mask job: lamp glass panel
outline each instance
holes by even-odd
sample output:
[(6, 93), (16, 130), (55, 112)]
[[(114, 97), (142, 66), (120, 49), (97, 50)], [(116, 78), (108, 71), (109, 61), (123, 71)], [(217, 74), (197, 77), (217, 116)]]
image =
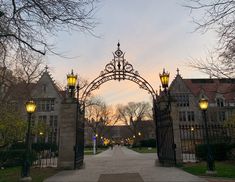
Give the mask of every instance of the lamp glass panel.
[(70, 74), (72, 75), (67, 75), (67, 83), (69, 87), (71, 87), (69, 86), (75, 87), (77, 80), (77, 75), (76, 75)]
[(34, 101), (28, 101), (26, 104), (26, 110), (28, 113), (32, 113), (35, 112), (36, 108), (36, 105)]
[(201, 110), (207, 110), (208, 106), (208, 100), (203, 98), (199, 101), (199, 106)]

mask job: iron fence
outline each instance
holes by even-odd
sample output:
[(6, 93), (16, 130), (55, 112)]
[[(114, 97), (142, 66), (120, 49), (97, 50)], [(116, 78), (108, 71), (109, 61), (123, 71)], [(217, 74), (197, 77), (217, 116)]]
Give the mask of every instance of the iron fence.
[(37, 152), (36, 155), (36, 159), (33, 163), (32, 166), (35, 167), (45, 168), (46, 167), (57, 167), (58, 153), (59, 152), (54, 152), (53, 150), (53, 152), (49, 150), (42, 150), (44, 151)]
[[(205, 137), (205, 126), (202, 124), (182, 124), (179, 126), (180, 132), (181, 146), (183, 163), (184, 162), (196, 162), (200, 160), (196, 155), (196, 146), (207, 143), (206, 142)], [(208, 128), (209, 138), (210, 144), (216, 144), (223, 143), (230, 144), (235, 143), (235, 125), (231, 125), (213, 124), (208, 124)]]

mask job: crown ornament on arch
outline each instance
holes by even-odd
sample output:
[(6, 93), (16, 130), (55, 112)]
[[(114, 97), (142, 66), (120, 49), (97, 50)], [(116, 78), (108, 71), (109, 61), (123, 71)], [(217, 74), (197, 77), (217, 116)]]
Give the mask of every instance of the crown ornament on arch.
[(130, 73), (135, 75), (139, 75), (138, 71), (134, 70), (133, 66), (124, 58), (125, 53), (120, 49), (120, 44), (119, 41), (117, 45), (118, 47), (117, 49), (113, 54), (114, 57), (111, 62), (108, 63), (105, 67), (103, 71), (101, 71), (100, 76), (102, 76), (108, 74), (114, 74), (116, 76), (115, 78), (120, 81), (125, 79), (125, 74), (128, 73), (126, 74)]

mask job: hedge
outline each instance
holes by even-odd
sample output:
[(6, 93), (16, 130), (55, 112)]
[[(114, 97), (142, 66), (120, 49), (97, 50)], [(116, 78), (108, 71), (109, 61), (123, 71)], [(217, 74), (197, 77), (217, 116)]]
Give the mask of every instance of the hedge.
[[(228, 158), (228, 153), (234, 148), (235, 144), (217, 143), (219, 144), (210, 144), (212, 152), (214, 159), (220, 161), (229, 159)], [(202, 160), (206, 160), (207, 158), (207, 145), (205, 144), (200, 144), (196, 146), (196, 157)]]
[[(56, 144), (52, 143), (33, 143), (32, 146), (32, 150), (37, 151), (35, 152), (40, 152), (45, 150), (49, 150), (53, 152), (56, 152), (58, 150), (58, 146)], [(11, 144), (13, 145), (9, 148), (12, 150), (22, 150), (26, 148), (26, 147), (25, 143), (14, 143), (16, 144)]]
[[(9, 149), (0, 151), (0, 167), (4, 167), (17, 166), (21, 165), (25, 156), (25, 151), (26, 147), (25, 143), (15, 143), (14, 145), (13, 143)], [(36, 159), (37, 161), (37, 154), (43, 151), (51, 150), (49, 151), (54, 152), (57, 156), (58, 147), (56, 144), (46, 143), (33, 143), (32, 145), (32, 149), (31, 153), (29, 157), (31, 163), (33, 163)]]
[(141, 140), (140, 143), (141, 147), (154, 147), (152, 148), (156, 147), (156, 139), (150, 139), (146, 140)]

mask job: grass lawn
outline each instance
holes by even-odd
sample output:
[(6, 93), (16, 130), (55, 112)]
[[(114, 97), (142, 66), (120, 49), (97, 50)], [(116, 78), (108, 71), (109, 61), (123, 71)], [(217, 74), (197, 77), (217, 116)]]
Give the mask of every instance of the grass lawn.
[[(215, 169), (217, 173), (217, 174), (213, 175), (216, 177), (235, 178), (235, 162), (230, 162), (228, 161), (218, 162), (216, 160), (215, 165)], [(204, 162), (200, 162), (202, 163), (198, 163), (186, 164), (181, 168), (187, 172), (192, 173), (190, 174), (205, 176), (206, 174), (206, 163)]]
[[(55, 168), (31, 168), (30, 175), (32, 177), (32, 181), (35, 182), (41, 182), (45, 179), (59, 172), (59, 170)], [(20, 176), (21, 172), (21, 167), (9, 167), (11, 168), (1, 169), (0, 170), (0, 182), (15, 182), (19, 181)]]
[(156, 148), (140, 147), (142, 148), (136, 147), (138, 148), (128, 148), (130, 149), (137, 152), (142, 153), (157, 153), (157, 152)]
[[(91, 148), (85, 148), (84, 151), (84, 155), (93, 155), (93, 149)], [(97, 149), (96, 154), (98, 154), (108, 149), (109, 148), (98, 148), (98, 151)]]

